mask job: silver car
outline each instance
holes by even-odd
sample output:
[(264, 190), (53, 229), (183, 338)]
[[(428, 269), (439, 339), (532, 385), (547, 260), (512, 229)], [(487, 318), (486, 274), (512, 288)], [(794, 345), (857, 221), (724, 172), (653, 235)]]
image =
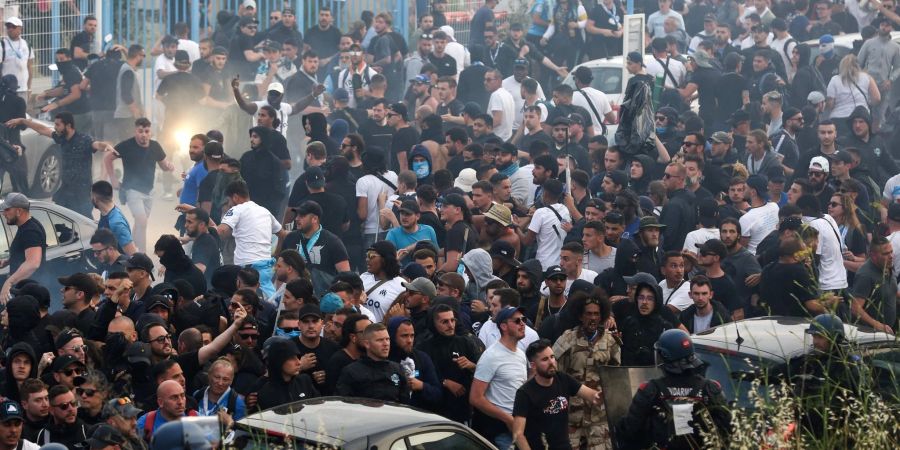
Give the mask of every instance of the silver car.
[[(47, 242), (46, 261), (46, 275), (51, 276), (65, 276), (77, 272), (90, 271), (93, 267), (92, 259), (89, 255), (91, 250), (89, 242), (97, 227), (96, 222), (92, 219), (50, 202), (40, 201), (31, 201), (30, 214), (44, 227)], [(9, 247), (17, 231), (17, 227), (8, 225), (4, 219), (0, 228), (0, 259), (8, 259), (10, 255)], [(55, 305), (59, 297), (58, 286), (47, 286)], [(9, 274), (9, 266), (0, 269), (0, 282), (4, 281)]]

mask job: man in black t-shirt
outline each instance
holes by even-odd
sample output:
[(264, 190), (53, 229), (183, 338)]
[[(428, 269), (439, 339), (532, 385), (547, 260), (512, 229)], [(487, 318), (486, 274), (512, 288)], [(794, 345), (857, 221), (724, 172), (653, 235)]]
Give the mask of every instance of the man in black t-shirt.
[(116, 93), (117, 88), (116, 81), (122, 62), (122, 52), (126, 51), (121, 47), (115, 46), (107, 51), (106, 56), (90, 65), (84, 73), (84, 78), (88, 79), (90, 95), (88, 101), (91, 114), (91, 121), (93, 128), (93, 135), (100, 140), (111, 137), (115, 134), (112, 128), (113, 115), (116, 105)]
[(478, 233), (470, 226), (471, 214), (462, 195), (456, 194), (445, 195), (441, 209), (441, 217), (445, 221), (447, 232), (445, 250), (445, 263), (440, 270), (451, 272), (455, 272), (461, 257), (468, 251), (477, 247), (477, 241)]
[(239, 31), (232, 39), (229, 45), (229, 58), (237, 74), (245, 80), (252, 80), (260, 61), (264, 59), (263, 53), (256, 51), (255, 47), (258, 40), (257, 36), (258, 22), (255, 17), (242, 17), (239, 22), (238, 27)]
[(217, 268), (221, 266), (221, 246), (217, 235), (213, 234), (215, 229), (208, 228), (209, 214), (205, 209), (197, 208), (190, 211), (185, 214), (185, 229), (187, 236), (193, 240), (190, 253), (191, 260), (198, 269), (204, 273), (207, 282), (211, 282), (213, 274)]
[[(325, 185), (326, 181), (324, 172), (320, 166), (312, 166), (297, 180), (300, 182), (304, 182), (307, 188), (305, 195), (292, 196), (289, 200), (288, 207), (294, 211), (298, 209), (307, 201), (312, 201), (318, 204), (322, 210), (322, 225), (324, 229), (335, 234), (340, 234), (349, 223), (347, 204), (343, 197), (333, 192), (326, 192)], [(295, 217), (289, 213), (286, 213), (286, 217)], [(288, 219), (283, 222), (288, 224)]]
[(516, 392), (513, 410), (513, 442), (521, 448), (529, 447), (535, 449), (548, 448), (556, 450), (571, 450), (568, 431), (569, 397), (577, 396), (586, 402), (591, 402), (596, 405), (602, 401), (599, 392), (584, 385), (566, 373), (559, 372), (551, 342), (545, 338), (530, 344), (526, 350), (526, 357), (530, 366), (534, 371), (534, 377), (522, 385)]
[(317, 389), (325, 393), (329, 386), (325, 370), (326, 365), (333, 355), (342, 349), (337, 344), (330, 340), (322, 338), (321, 333), (324, 325), (323, 316), (318, 306), (314, 304), (306, 304), (299, 310), (299, 327), (302, 333), (294, 342), (299, 350), (301, 373), (305, 373), (312, 378)]
[(392, 139), (390, 152), (391, 165), (391, 169), (397, 172), (408, 169), (407, 155), (419, 141), (419, 135), (415, 128), (409, 125), (408, 120), (408, 111), (406, 106), (402, 103), (395, 103), (391, 105), (387, 114), (387, 124), (395, 129)]
[(20, 281), (29, 278), (37, 278), (35, 275), (46, 260), (46, 235), (44, 229), (38, 221), (30, 215), (30, 200), (22, 193), (9, 193), (0, 206), (1, 211), (8, 226), (17, 226), (17, 232), (9, 247), (9, 259), (0, 260), (0, 269), (9, 265), (9, 275), (0, 289), (0, 302), (5, 304), (9, 297), (11, 287)]
[(88, 59), (90, 55), (94, 41), (95, 34), (98, 26), (98, 22), (95, 16), (89, 15), (83, 19), (83, 26), (82, 31), (73, 36), (70, 42), (70, 51), (76, 66), (83, 71), (88, 67)]
[(198, 104), (205, 97), (203, 84), (199, 78), (190, 72), (191, 63), (187, 51), (177, 49), (174, 59), (174, 64), (177, 72), (162, 79), (156, 91), (156, 97), (165, 104), (165, 120), (162, 133), (167, 145), (177, 146), (179, 142), (175, 136), (175, 129), (186, 122), (190, 122), (191, 116), (196, 114)]
[(450, 40), (449, 36), (445, 32), (438, 30), (433, 35), (433, 51), (428, 56), (428, 61), (437, 68), (437, 73), (439, 77), (457, 77), (457, 61), (451, 56), (445, 53), (446, 46)]
[[(104, 164), (107, 175), (111, 181), (114, 188), (121, 188), (120, 196), (124, 191), (124, 199), (135, 219), (132, 233), (138, 251), (144, 251), (145, 247), (147, 223), (151, 212), (153, 201), (151, 194), (154, 185), (156, 165), (165, 171), (170, 172), (174, 170), (174, 166), (166, 157), (165, 152), (157, 141), (151, 139), (151, 122), (145, 118), (141, 118), (135, 121), (135, 130), (133, 138), (123, 141), (115, 146), (115, 151), (107, 153), (104, 158)], [(123, 175), (121, 183), (114, 172), (113, 163), (116, 158), (122, 158)]]
[(305, 201), (293, 210), (296, 214), (295, 221), (295, 230), (291, 232), (285, 237), (282, 248), (295, 250), (303, 257), (310, 269), (317, 269), (332, 277), (338, 273), (350, 270), (348, 254), (342, 241), (333, 233), (322, 227), (323, 209), (316, 201)]
[(387, 102), (382, 98), (375, 100), (371, 107), (372, 116), (360, 125), (359, 133), (363, 139), (367, 148), (376, 147), (387, 149), (391, 148), (393, 137), (394, 129), (387, 124)]
[(44, 92), (36, 97), (38, 101), (54, 99), (40, 110), (43, 112), (64, 111), (72, 113), (75, 117), (78, 131), (88, 131), (91, 127), (86, 93), (82, 92), (80, 85), (83, 77), (81, 71), (72, 60), (70, 51), (66, 49), (58, 49), (55, 56), (56, 63), (61, 79), (57, 86)]

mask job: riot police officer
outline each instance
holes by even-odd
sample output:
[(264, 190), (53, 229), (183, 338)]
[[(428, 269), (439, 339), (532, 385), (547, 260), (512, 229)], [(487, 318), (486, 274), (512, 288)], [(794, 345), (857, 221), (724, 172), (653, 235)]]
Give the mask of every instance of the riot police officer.
[[(702, 374), (703, 362), (696, 357), (690, 335), (679, 329), (671, 329), (663, 332), (654, 346), (658, 362), (662, 361), (663, 376), (642, 384), (635, 395), (628, 412), (617, 424), (615, 435), (622, 449), (657, 447), (669, 449), (723, 447), (730, 427), (730, 413), (720, 386), (717, 382), (705, 378)], [(720, 443), (704, 442), (700, 429), (706, 429), (719, 437)]]
[(814, 351), (805, 358), (799, 360), (800, 367), (795, 369), (793, 373), (799, 373), (792, 379), (799, 402), (801, 417), (800, 422), (806, 432), (818, 437), (823, 437), (830, 427), (826, 427), (826, 418), (829, 410), (852, 412), (853, 408), (845, 408), (850, 397), (860, 398), (863, 391), (862, 361), (860, 356), (852, 351), (846, 338), (843, 322), (838, 316), (831, 314), (820, 314), (811, 321), (806, 333), (812, 336)]

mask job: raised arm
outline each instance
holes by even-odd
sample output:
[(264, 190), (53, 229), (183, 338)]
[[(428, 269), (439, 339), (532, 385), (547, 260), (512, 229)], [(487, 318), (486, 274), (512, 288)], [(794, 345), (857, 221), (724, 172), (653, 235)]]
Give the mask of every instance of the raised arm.
[(32, 129), (39, 134), (46, 137), (52, 137), (53, 129), (31, 119), (25, 118), (16, 118), (8, 121), (5, 124), (7, 127), (12, 128), (20, 126), (25, 126)]
[(243, 97), (240, 92), (239, 87), (240, 85), (239, 76), (232, 79), (231, 84), (233, 92), (234, 97), (240, 109), (244, 111), (249, 114), (255, 114), (258, 108), (255, 103), (248, 103)]
[(292, 110), (291, 115), (297, 114), (301, 112), (307, 108), (315, 102), (317, 97), (322, 94), (325, 90), (325, 86), (322, 84), (317, 84), (313, 89), (309, 96), (304, 97), (297, 102), (292, 105)]

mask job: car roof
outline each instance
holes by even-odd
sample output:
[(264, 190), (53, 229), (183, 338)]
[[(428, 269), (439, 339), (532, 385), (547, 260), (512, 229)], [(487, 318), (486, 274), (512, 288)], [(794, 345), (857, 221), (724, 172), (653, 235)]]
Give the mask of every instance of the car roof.
[[(849, 34), (845, 34), (834, 36), (834, 43), (836, 47), (853, 48), (853, 41), (862, 40), (862, 37), (860, 33), (851, 33)], [(815, 39), (808, 40), (803, 43), (812, 46), (819, 46), (819, 38)], [(891, 38), (894, 42), (900, 39), (900, 31), (895, 31), (891, 33)]]
[[(806, 339), (805, 331), (809, 328), (810, 319), (805, 318), (781, 316), (770, 316), (743, 320), (714, 327), (692, 336), (695, 346), (705, 348), (713, 351), (740, 354), (748, 354), (780, 362), (808, 353), (811, 339)], [(881, 342), (890, 343), (894, 342), (894, 337), (885, 333), (877, 332), (872, 329), (848, 324), (844, 324), (845, 333), (849, 341), (859, 344), (867, 344)]]
[[(591, 60), (575, 66), (576, 67), (569, 72), (572, 73), (579, 67), (597, 68), (602, 67), (611, 67), (622, 68), (624, 65), (624, 60), (622, 55), (605, 58), (602, 58)], [(653, 55), (648, 53), (643, 55), (644, 61), (645, 64), (653, 60)]]
[(417, 427), (436, 424), (455, 425), (455, 422), (438, 415), (402, 405), (370, 399), (337, 397), (322, 397), (281, 405), (262, 412), (250, 415), (238, 421), (238, 425), (288, 434), (302, 439), (307, 436), (314, 441), (330, 445), (339, 445), (369, 436), (383, 433), (402, 428)]

